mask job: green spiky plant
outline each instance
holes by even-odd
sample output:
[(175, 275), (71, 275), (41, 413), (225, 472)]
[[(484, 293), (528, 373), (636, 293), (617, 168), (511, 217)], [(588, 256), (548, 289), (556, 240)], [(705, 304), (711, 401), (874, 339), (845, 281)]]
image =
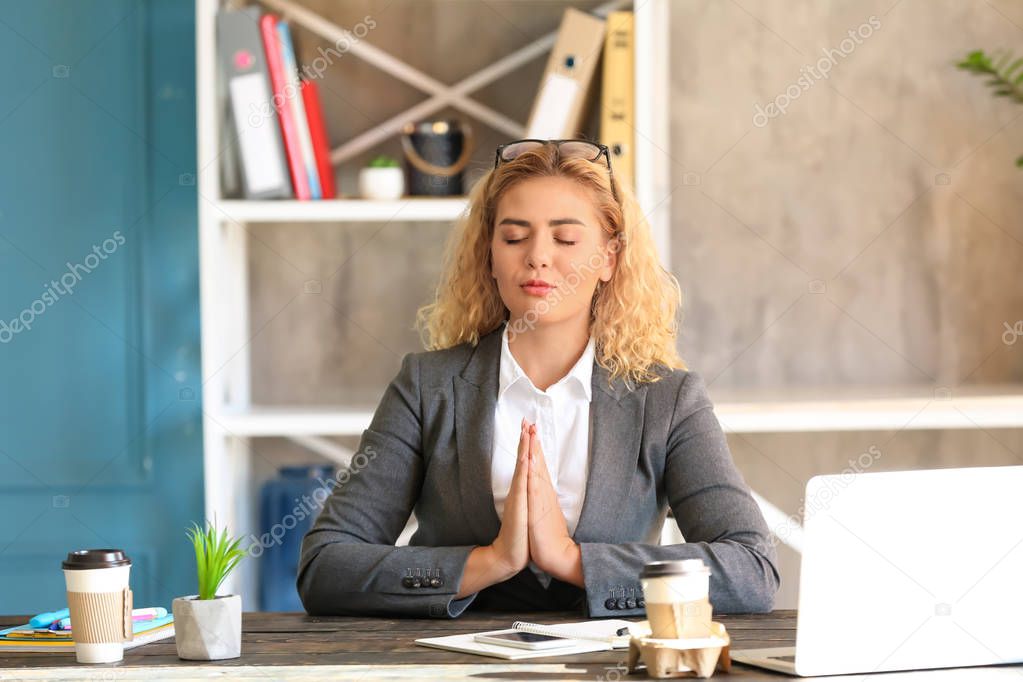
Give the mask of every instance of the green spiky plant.
[(192, 527), (185, 531), (194, 548), (197, 564), (197, 573), (199, 589), (198, 594), (200, 600), (216, 599), (216, 592), (223, 581), (237, 565), (240, 560), (247, 555), (247, 550), (239, 548), (242, 538), (229, 539), (226, 528), (217, 533), (213, 523), (207, 522), (207, 528), (203, 530), (193, 522)]
[[(994, 89), (993, 95), (997, 97), (1007, 97), (1019, 104), (1023, 104), (1023, 57), (1015, 58), (1011, 51), (998, 51), (989, 55), (982, 50), (976, 50), (969, 53), (956, 67), (981, 76), (988, 76), (987, 84)], [(1023, 155), (1016, 159), (1017, 167), (1023, 168)]]

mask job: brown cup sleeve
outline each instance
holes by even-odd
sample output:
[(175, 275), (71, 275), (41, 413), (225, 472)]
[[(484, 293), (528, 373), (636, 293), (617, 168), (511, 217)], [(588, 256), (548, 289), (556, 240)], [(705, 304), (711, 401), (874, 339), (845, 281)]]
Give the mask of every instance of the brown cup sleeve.
[(72, 639), (77, 642), (88, 643), (105, 643), (129, 641), (133, 638), (132, 612), (133, 595), (130, 589), (126, 587), (119, 591), (102, 593), (90, 592), (67, 592), (67, 596), (72, 625)]
[(124, 590), (123, 605), (124, 603), (124, 634), (123, 632), (124, 641), (132, 641), (133, 637), (133, 619), (132, 615), (133, 607), (133, 593), (130, 588), (126, 586)]

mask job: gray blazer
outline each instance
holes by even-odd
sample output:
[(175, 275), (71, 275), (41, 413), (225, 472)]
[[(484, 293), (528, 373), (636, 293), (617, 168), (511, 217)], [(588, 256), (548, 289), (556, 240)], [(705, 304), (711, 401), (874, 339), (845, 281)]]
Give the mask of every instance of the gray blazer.
[[(779, 581), (775, 551), (764, 520), (732, 458), (701, 379), (696, 373), (660, 367), (661, 380), (628, 388), (620, 379), (609, 385), (607, 371), (594, 361), (592, 380), (590, 469), (581, 514), (573, 537), (581, 549), (585, 590), (553, 578), (546, 590), (528, 566), (509, 580), (456, 600), (467, 556), (474, 547), (492, 543), (500, 528), (492, 493), (490, 475), (502, 326), (472, 344), (466, 343), (444, 350), (405, 354), (400, 371), (386, 390), (347, 473), (329, 481), (333, 490), (303, 541), (296, 585), (306, 611), (313, 615), (369, 615), (454, 618), (468, 607), (507, 610), (583, 610), (586, 617), (643, 617), (644, 609), (623, 600), (641, 596), (640, 572), (645, 562), (699, 557), (711, 569), (710, 598), (716, 613), (771, 611)], [(664, 546), (657, 545), (669, 506), (687, 543)], [(414, 510), (419, 526), (406, 547), (393, 546)], [(415, 575), (440, 577), (439, 586), (410, 586), (403, 578)]]

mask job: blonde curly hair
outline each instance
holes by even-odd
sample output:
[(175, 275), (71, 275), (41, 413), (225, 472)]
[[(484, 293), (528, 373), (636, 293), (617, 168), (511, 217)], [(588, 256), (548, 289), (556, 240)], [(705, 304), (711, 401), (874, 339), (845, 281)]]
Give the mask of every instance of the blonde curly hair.
[(686, 368), (676, 349), (681, 292), (677, 279), (661, 266), (650, 230), (631, 189), (615, 181), (616, 201), (604, 162), (560, 157), (556, 145), (545, 145), (501, 164), (481, 177), (470, 192), (468, 211), (458, 220), (446, 243), (443, 268), (433, 302), (418, 309), (415, 324), (428, 351), (447, 348), (466, 342), (476, 346), (480, 338), (499, 327), (510, 316), (491, 273), (491, 246), (497, 207), (503, 194), (516, 183), (534, 177), (564, 177), (588, 188), (603, 229), (617, 252), (617, 261), (611, 280), (598, 283), (591, 306), (590, 332), (593, 337), (596, 362), (609, 371), (609, 381), (619, 377), (629, 382), (655, 382), (661, 378), (657, 365), (669, 368)]

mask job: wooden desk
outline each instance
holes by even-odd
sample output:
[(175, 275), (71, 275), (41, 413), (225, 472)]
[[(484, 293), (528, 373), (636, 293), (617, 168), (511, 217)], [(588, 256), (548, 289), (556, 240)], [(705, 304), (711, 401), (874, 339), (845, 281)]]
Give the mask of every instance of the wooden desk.
[[(532, 659), (515, 662), (424, 647), (413, 644), (415, 638), (507, 628), (514, 620), (550, 623), (582, 620), (577, 612), (469, 612), (454, 620), (428, 619), (338, 618), (310, 617), (303, 613), (251, 613), (243, 614), (242, 657), (233, 660), (207, 662), (183, 661), (177, 658), (173, 639), (146, 645), (127, 651), (123, 662), (101, 665), (78, 665), (73, 654), (17, 653), (0, 654), (0, 680), (203, 680), (228, 678), (232, 680), (378, 680), (411, 679), (448, 680), (465, 679), (506, 681), (528, 679), (583, 682), (628, 682), (649, 679), (644, 673), (628, 676), (625, 666), (628, 649)], [(795, 611), (777, 611), (771, 614), (714, 617), (728, 628), (734, 649), (795, 645)], [(1022, 665), (923, 672), (945, 681), (1020, 679)], [(731, 674), (716, 677), (726, 682), (753, 680), (799, 680), (785, 675), (734, 663)], [(920, 672), (870, 674), (870, 681), (920, 680)], [(30, 616), (0, 616), (0, 628), (27, 622)]]
[[(402, 677), (410, 679), (455, 679), (464, 678), (504, 680), (520, 679), (614, 681), (625, 679), (627, 649), (532, 659), (516, 662), (423, 647), (413, 643), (416, 638), (490, 630), (509, 626), (515, 620), (549, 623), (583, 620), (578, 613), (560, 612), (468, 612), (453, 620), (332, 617), (312, 617), (302, 613), (270, 613), (252, 612), (243, 614), (242, 657), (224, 661), (201, 662), (181, 661), (176, 655), (173, 639), (152, 643), (127, 651), (121, 663), (83, 666), (75, 661), (73, 653), (0, 653), (0, 679), (58, 680), (81, 679), (131, 679), (144, 676), (148, 679), (208, 679), (225, 677), (263, 680), (356, 679), (367, 680)], [(794, 645), (795, 611), (779, 611), (771, 614), (715, 617), (726, 625), (736, 648)], [(783, 676), (735, 664), (729, 680), (780, 680)], [(27, 622), (31, 616), (0, 616), (0, 628)], [(634, 675), (630, 679), (643, 679), (646, 675)]]

